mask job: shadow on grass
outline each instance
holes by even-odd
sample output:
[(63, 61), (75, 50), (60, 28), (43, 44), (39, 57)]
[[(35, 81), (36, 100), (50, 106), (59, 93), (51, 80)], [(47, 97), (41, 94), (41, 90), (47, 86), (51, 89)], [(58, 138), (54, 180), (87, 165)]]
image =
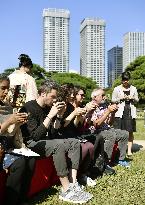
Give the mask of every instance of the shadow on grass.
[(35, 195), (30, 199), (29, 198), (29, 203), (32, 205), (39, 203), (41, 203), (45, 201), (48, 196), (55, 195), (58, 191), (56, 188), (52, 187), (51, 188), (44, 190), (40, 192)]
[(132, 148), (133, 152), (138, 152), (139, 150), (143, 148), (143, 146), (138, 144), (134, 143)]

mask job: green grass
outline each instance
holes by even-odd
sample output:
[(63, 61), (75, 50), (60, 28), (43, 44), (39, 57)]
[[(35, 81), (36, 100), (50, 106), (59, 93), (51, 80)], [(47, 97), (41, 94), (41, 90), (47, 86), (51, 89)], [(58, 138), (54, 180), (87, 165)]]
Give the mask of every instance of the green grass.
[[(94, 187), (96, 188), (91, 188), (87, 187), (86, 190), (93, 194), (94, 196), (92, 200), (85, 204), (90, 205), (144, 205), (145, 203), (145, 165), (144, 161), (145, 157), (145, 151), (141, 151), (134, 153), (130, 159), (131, 167), (127, 169), (119, 166), (114, 167), (116, 171), (117, 174), (113, 176), (103, 176), (103, 177), (96, 180), (98, 184)], [(47, 191), (39, 193), (39, 195), (31, 200), (30, 204), (49, 205), (64, 205), (71, 204), (65, 202), (59, 201), (58, 196), (58, 192), (60, 188), (60, 187), (55, 186)]]
[(134, 133), (134, 136), (136, 140), (145, 140), (145, 128), (144, 124), (145, 124), (144, 120), (136, 120), (136, 124), (137, 132)]
[[(86, 190), (93, 194), (94, 196), (92, 200), (89, 202), (85, 204), (88, 205), (144, 205), (145, 203), (145, 165), (144, 161), (145, 157), (145, 151), (140, 151), (135, 153), (134, 153), (132, 157), (130, 157), (131, 162), (131, 167), (128, 169), (117, 166), (113, 168), (115, 168), (117, 174), (114, 176), (104, 176), (101, 178), (97, 179), (97, 184), (95, 188), (91, 188), (87, 187)], [(30, 200), (30, 205), (67, 205), (71, 203), (66, 203), (58, 200), (58, 193), (60, 189), (60, 186), (55, 186), (52, 188), (44, 191), (38, 194)], [(138, 120), (136, 121), (137, 125), (137, 130), (134, 134), (136, 140), (145, 140), (145, 133), (144, 120)]]

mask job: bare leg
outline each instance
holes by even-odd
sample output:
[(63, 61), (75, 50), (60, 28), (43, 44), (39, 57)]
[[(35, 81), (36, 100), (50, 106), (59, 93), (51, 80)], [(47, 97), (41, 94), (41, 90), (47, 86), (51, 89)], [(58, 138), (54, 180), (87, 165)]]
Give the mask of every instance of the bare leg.
[(68, 189), (70, 183), (67, 176), (63, 177), (61, 177), (59, 178), (63, 188), (63, 190), (65, 193)]
[(133, 132), (130, 132), (129, 134), (128, 147), (128, 155), (132, 155), (132, 151), (131, 151), (133, 143), (134, 137)]
[(76, 178), (77, 176), (77, 170), (73, 169), (70, 169), (69, 172), (69, 177), (70, 183), (74, 183), (78, 180)]

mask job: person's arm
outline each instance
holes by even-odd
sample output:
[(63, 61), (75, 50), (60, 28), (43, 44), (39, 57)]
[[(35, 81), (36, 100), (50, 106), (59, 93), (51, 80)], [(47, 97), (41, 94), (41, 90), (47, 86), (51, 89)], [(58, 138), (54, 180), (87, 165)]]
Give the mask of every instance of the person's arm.
[[(54, 116), (56, 116), (61, 106), (58, 104), (54, 104), (56, 105), (53, 105), (50, 111), (46, 117), (41, 123), (38, 118), (39, 112), (37, 116), (36, 110), (34, 111), (32, 107), (27, 108), (24, 106), (20, 111), (20, 112), (24, 111), (30, 114), (28, 118), (28, 122), (25, 124), (21, 126), (21, 128), (23, 136), (28, 136), (29, 139), (33, 139), (35, 141), (39, 141), (37, 140), (44, 139), (46, 137), (48, 129), (51, 123)], [(33, 106), (32, 104), (31, 106)]]
[(135, 90), (133, 98), (134, 101), (137, 102), (139, 101), (137, 89), (135, 87)]
[(18, 124), (25, 123), (27, 120), (27, 114), (25, 113), (14, 113), (12, 114), (6, 119), (4, 121), (1, 125), (1, 134), (5, 132), (9, 127), (9, 126), (13, 124), (17, 124), (20, 123)]
[(82, 116), (80, 115), (84, 114), (84, 109), (79, 107), (77, 107), (77, 109), (76, 107), (74, 111), (70, 113), (71, 114), (67, 116), (64, 120), (65, 124), (64, 122), (64, 127), (66, 127), (74, 118), (74, 122), (72, 122), (76, 125), (74, 126), (77, 126), (79, 122), (81, 117), (76, 117), (78, 116)]
[(61, 103), (58, 102), (60, 105), (61, 106), (56, 116), (55, 120), (53, 124), (53, 128), (57, 130), (58, 129), (61, 127), (61, 124), (63, 120), (63, 116), (66, 110), (66, 106), (65, 102), (59, 102)]
[(26, 102), (37, 99), (38, 95), (38, 93), (36, 83), (34, 79), (34, 78), (31, 77), (33, 76), (29, 76), (27, 83), (27, 85), (26, 90), (27, 88), (26, 93)]
[(110, 114), (111, 113), (117, 110), (117, 106), (115, 105), (109, 105), (108, 108), (101, 117), (98, 118), (94, 121), (93, 122), (94, 126), (97, 127), (101, 126), (103, 122), (104, 123), (106, 121)]
[(116, 102), (119, 103), (121, 102), (119, 101), (124, 99), (120, 99), (119, 95), (118, 97), (118, 92), (119, 92), (117, 87), (115, 87), (112, 93), (112, 102)]

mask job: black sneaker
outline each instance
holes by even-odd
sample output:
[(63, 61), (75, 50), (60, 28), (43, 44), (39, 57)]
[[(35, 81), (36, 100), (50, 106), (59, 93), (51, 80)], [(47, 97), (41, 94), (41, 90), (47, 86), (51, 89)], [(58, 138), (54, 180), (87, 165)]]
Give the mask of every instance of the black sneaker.
[(111, 167), (108, 165), (106, 165), (103, 173), (107, 175), (111, 175), (116, 174), (115, 170)]

